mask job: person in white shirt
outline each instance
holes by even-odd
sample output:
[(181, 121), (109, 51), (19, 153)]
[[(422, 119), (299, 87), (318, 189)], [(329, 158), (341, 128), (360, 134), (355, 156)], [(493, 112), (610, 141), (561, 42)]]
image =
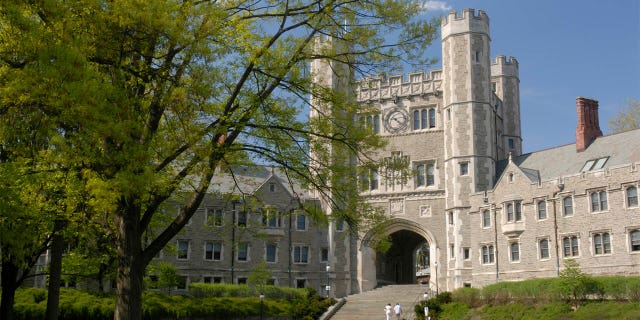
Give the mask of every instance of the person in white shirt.
[(394, 311), (396, 316), (396, 320), (400, 320), (401, 318), (402, 309), (398, 302), (396, 303), (394, 307)]
[(387, 304), (384, 309), (385, 310), (386, 320), (392, 320), (392, 309), (391, 304)]

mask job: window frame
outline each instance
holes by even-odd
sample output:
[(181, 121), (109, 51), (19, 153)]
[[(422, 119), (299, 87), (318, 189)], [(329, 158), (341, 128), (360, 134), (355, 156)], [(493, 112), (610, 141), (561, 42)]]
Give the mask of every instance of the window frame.
[[(637, 208), (639, 207), (638, 194), (638, 187), (634, 185), (630, 185), (632, 186), (627, 186), (625, 189), (625, 202), (626, 208)], [(632, 189), (635, 194), (634, 196), (630, 197), (630, 189), (631, 191)], [(635, 199), (632, 201), (636, 202), (633, 204), (631, 203), (631, 199)]]
[[(250, 261), (250, 246), (248, 242), (238, 242), (237, 245), (236, 257), (235, 258), (237, 262), (246, 262)], [(241, 259), (241, 252), (243, 252), (244, 250), (244, 259)]]
[[(301, 213), (297, 213), (296, 215), (295, 224), (296, 231), (307, 231), (308, 229), (308, 220), (306, 215)], [(302, 223), (304, 224), (303, 228), (300, 228), (300, 219), (303, 219)]]
[[(548, 218), (547, 209), (547, 204), (546, 200), (538, 200), (536, 203), (537, 220), (545, 220)], [(543, 218), (541, 214), (545, 215), (544, 216)]]
[(593, 232), (591, 235), (593, 247), (593, 256), (606, 256), (612, 254), (611, 237), (610, 232), (606, 231), (600, 231), (598, 232)]
[(486, 265), (496, 264), (495, 263), (495, 248), (493, 244), (485, 244), (481, 246), (480, 254), (481, 264)]
[(591, 212), (594, 213), (604, 212), (608, 211), (608, 207), (607, 190), (597, 190), (590, 192), (589, 197)]
[[(278, 261), (278, 247), (277, 243), (270, 242), (266, 242), (268, 243), (265, 243), (265, 262), (268, 263), (277, 263)], [(273, 258), (271, 261), (269, 258), (269, 248), (272, 247), (273, 249)]]
[(283, 227), (282, 215), (277, 208), (271, 207), (266, 207), (261, 210), (262, 212), (262, 226), (266, 228), (272, 228), (277, 229)]
[[(640, 228), (632, 228), (634, 229), (629, 229), (628, 234), (628, 236), (629, 252), (633, 254), (640, 254)], [(634, 239), (634, 236), (638, 238)], [(634, 244), (634, 240), (635, 242), (637, 244)], [(636, 249), (633, 248), (635, 247)]]
[[(540, 260), (546, 260), (550, 259), (550, 253), (551, 255), (550, 246), (550, 242), (549, 238), (541, 238), (543, 239), (538, 239), (538, 256)], [(541, 244), (545, 243), (546, 248)], [(546, 255), (543, 254), (543, 252), (546, 252)]]
[[(190, 257), (191, 246), (190, 245), (191, 240), (179, 239), (178, 239), (176, 243), (177, 250), (176, 255), (176, 260), (183, 261), (188, 261)], [(186, 250), (181, 249), (180, 244), (182, 243), (186, 243)], [(181, 254), (182, 252), (186, 252), (185, 253), (183, 258)]]
[(310, 262), (310, 246), (305, 244), (298, 244), (293, 246), (292, 254), (293, 256), (292, 262), (295, 264), (309, 264)]
[[(576, 235), (566, 235), (561, 237), (563, 252), (563, 258), (571, 258), (580, 257), (580, 250), (579, 237)], [(568, 241), (568, 243), (564, 242)]]
[[(486, 209), (482, 211), (481, 216), (481, 225), (483, 229), (490, 228), (492, 225), (491, 220), (491, 211), (488, 209)], [(486, 218), (485, 216), (486, 213)]]
[(224, 211), (222, 207), (207, 207), (205, 210), (205, 225), (207, 226), (218, 227), (222, 227), (224, 224)]
[(520, 245), (519, 241), (514, 241), (509, 243), (509, 258), (511, 263), (519, 263), (521, 254), (520, 249)]
[(459, 162), (459, 175), (462, 176), (468, 176), (469, 174), (469, 161)]
[[(562, 199), (562, 211), (563, 217), (572, 217), (574, 214), (573, 206), (574, 208), (573, 201), (573, 196), (569, 195), (568, 196), (564, 196)], [(569, 213), (567, 213), (567, 208), (571, 209)], [(567, 200), (569, 201), (568, 206), (567, 204)]]
[[(203, 246), (204, 252), (203, 259), (206, 261), (222, 261), (223, 253), (223, 246), (222, 242), (218, 241), (205, 241)], [(207, 252), (207, 247), (210, 243), (211, 245), (211, 258), (208, 258), (207, 256), (208, 250)], [(216, 248), (219, 247), (219, 251), (217, 251), (218, 255), (218, 257), (216, 257)]]

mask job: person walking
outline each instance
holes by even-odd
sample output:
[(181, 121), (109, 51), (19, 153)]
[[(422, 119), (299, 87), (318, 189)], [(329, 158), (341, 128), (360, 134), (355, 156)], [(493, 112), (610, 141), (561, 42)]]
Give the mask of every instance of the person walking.
[(399, 303), (396, 303), (394, 307), (394, 311), (396, 316), (396, 320), (400, 320), (401, 318), (402, 309)]
[(390, 303), (386, 305), (384, 309), (385, 311), (386, 320), (392, 320), (392, 307)]

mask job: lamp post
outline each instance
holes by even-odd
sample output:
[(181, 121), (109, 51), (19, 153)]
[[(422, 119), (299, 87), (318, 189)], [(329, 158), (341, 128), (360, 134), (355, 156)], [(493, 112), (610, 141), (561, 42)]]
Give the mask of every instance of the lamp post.
[(263, 320), (263, 305), (264, 297), (266, 297), (262, 294), (259, 295), (260, 303), (260, 320)]
[(438, 263), (436, 260), (434, 263), (435, 271), (434, 269), (435, 273), (436, 290), (436, 295), (440, 294), (439, 293), (438, 278), (437, 273), (438, 267)]
[(330, 295), (330, 288), (331, 290), (330, 281), (330, 265), (327, 264), (326, 267), (327, 280), (325, 290), (326, 288), (327, 299)]

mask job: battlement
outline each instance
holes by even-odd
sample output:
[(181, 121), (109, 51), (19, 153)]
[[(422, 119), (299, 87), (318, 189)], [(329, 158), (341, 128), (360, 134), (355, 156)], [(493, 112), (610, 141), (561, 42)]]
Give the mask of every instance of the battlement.
[(442, 69), (436, 69), (428, 72), (417, 72), (409, 73), (406, 78), (405, 75), (391, 75), (381, 74), (372, 77), (368, 77), (358, 81), (357, 90), (357, 101), (362, 102), (376, 100), (393, 99), (397, 97), (431, 94), (436, 94), (442, 91), (441, 85), (442, 81)]
[(489, 18), (485, 12), (481, 10), (477, 10), (477, 15), (474, 9), (464, 9), (460, 16), (457, 11), (452, 11), (446, 16), (441, 19), (441, 32), (443, 40), (451, 35), (467, 33), (472, 32), (485, 34), (489, 37)]
[(495, 62), (492, 64), (503, 65), (518, 65), (518, 62), (514, 56), (507, 57), (503, 55), (499, 55), (495, 58)]
[(499, 76), (509, 76), (519, 78), (519, 66), (518, 62), (515, 58), (511, 56), (507, 58), (505, 55), (500, 55), (495, 58), (495, 62), (491, 63), (491, 73), (492, 77)]
[(442, 18), (441, 25), (445, 25), (450, 22), (456, 22), (456, 21), (473, 19), (482, 20), (486, 21), (487, 25), (489, 22), (489, 18), (486, 13), (482, 10), (477, 10), (477, 16), (475, 10), (470, 8), (462, 9), (462, 15), (460, 16), (457, 11), (450, 11), (448, 15)]

